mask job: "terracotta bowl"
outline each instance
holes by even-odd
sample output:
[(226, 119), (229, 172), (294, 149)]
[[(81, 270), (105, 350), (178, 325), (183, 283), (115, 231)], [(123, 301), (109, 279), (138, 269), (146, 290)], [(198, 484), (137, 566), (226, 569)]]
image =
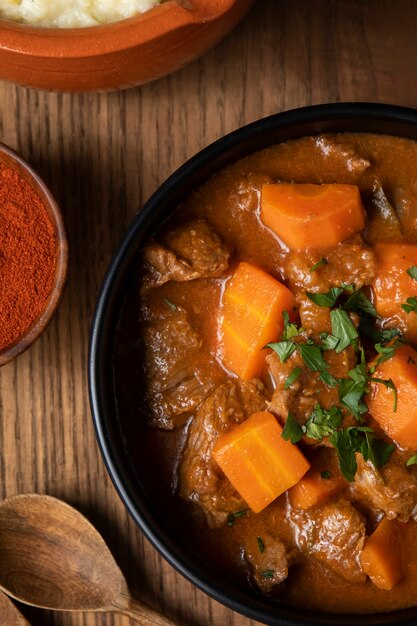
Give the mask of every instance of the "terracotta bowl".
[(59, 304), (66, 282), (68, 262), (68, 251), (67, 238), (60, 210), (47, 187), (26, 161), (10, 148), (0, 143), (0, 163), (4, 165), (9, 169), (16, 171), (21, 178), (28, 183), (41, 200), (47, 212), (54, 229), (56, 244), (56, 266), (52, 289), (41, 313), (28, 329), (22, 334), (16, 342), (0, 351), (0, 366), (4, 365), (26, 350), (42, 333), (53, 316)]
[(55, 90), (78, 91), (115, 90), (145, 83), (177, 70), (204, 53), (231, 31), (252, 5), (255, 0), (169, 0), (147, 12), (131, 18), (105, 25), (74, 29), (41, 28), (0, 20), (0, 78), (32, 87)]

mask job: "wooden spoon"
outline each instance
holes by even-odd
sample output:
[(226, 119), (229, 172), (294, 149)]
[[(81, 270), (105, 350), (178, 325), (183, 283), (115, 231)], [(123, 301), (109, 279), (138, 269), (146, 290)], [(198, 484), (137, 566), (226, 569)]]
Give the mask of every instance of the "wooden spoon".
[(130, 596), (125, 579), (100, 534), (83, 515), (61, 500), (45, 495), (28, 494), (14, 496), (0, 502), (0, 589), (18, 601), (41, 608), (66, 611), (87, 611), (119, 613), (140, 621), (143, 626), (174, 626), (175, 622)]
[(9, 598), (4, 594), (0, 591), (0, 610), (1, 622), (2, 626), (30, 626), (29, 623), (18, 610)]

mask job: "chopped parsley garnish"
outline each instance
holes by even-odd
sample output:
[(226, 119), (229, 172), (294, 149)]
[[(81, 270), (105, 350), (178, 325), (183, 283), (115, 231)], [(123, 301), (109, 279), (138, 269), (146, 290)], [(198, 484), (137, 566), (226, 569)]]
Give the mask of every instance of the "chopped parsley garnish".
[(321, 257), (309, 270), (309, 272), (313, 272), (317, 270), (320, 266), (324, 265), (328, 265), (328, 261), (323, 257)]
[(260, 553), (263, 553), (265, 550), (265, 546), (263, 541), (261, 537), (259, 536), (257, 536), (257, 540), (258, 546)]
[(358, 339), (358, 332), (345, 310), (339, 309), (335, 309), (330, 312), (332, 331), (332, 336), (339, 340), (335, 348), (334, 348), (337, 353), (341, 352), (350, 345), (350, 344)]
[(363, 400), (363, 396), (368, 392), (368, 377), (366, 369), (366, 365), (363, 361), (348, 372), (348, 378), (339, 379), (339, 399), (357, 419), (361, 423), (363, 420), (362, 415), (367, 412), (367, 407)]
[(392, 328), (394, 329), (385, 329), (381, 331), (381, 343), (387, 343), (391, 341), (396, 338), (401, 338), (402, 334), (400, 330), (396, 328)]
[(396, 351), (403, 345), (403, 340), (398, 338), (393, 342), (388, 345), (384, 345), (381, 343), (375, 343), (375, 349), (379, 355), (376, 360), (376, 365), (379, 365), (385, 361), (391, 359), (394, 355)]
[(235, 523), (236, 519), (244, 517), (246, 514), (246, 509), (235, 512), (229, 514), (227, 520), (227, 525), (232, 527)]
[(335, 387), (339, 384), (339, 380), (332, 376), (332, 374), (326, 370), (322, 370), (320, 373), (319, 377), (324, 383), (330, 387)]
[(296, 349), (297, 345), (294, 341), (293, 338), (303, 332), (303, 328), (298, 328), (295, 324), (290, 321), (288, 312), (283, 310), (284, 327), (281, 339), (279, 342), (268, 343), (264, 348), (269, 348), (276, 352), (280, 359), (281, 363), (284, 363), (293, 353)]
[(339, 342), (339, 338), (335, 337), (332, 335), (328, 333), (320, 333), (320, 338), (322, 342), (321, 347), (325, 350), (335, 350), (335, 349)]
[[(335, 286), (325, 293), (306, 293), (309, 299), (319, 306), (330, 308), (331, 333), (320, 333), (320, 343), (315, 343), (310, 337), (304, 344), (293, 338), (300, 333), (296, 325), (290, 323), (288, 315), (284, 319), (284, 333), (281, 342), (267, 346), (275, 350), (283, 363), (297, 349), (307, 369), (318, 374), (318, 378), (330, 387), (337, 387), (340, 406), (333, 406), (327, 410), (317, 403), (304, 425), (299, 424), (294, 416), (289, 413), (281, 436), (295, 444), (304, 436), (320, 441), (326, 437), (336, 449), (341, 470), (347, 480), (353, 481), (357, 468), (356, 453), (360, 454), (378, 468), (387, 462), (396, 446), (376, 437), (374, 430), (364, 424), (365, 413), (369, 412), (364, 400), (371, 383), (381, 384), (393, 391), (393, 411), (397, 410), (397, 390), (392, 379), (384, 379), (373, 376), (379, 364), (393, 357), (396, 351), (404, 342), (398, 329), (378, 329), (375, 324), (379, 318), (374, 306), (365, 294), (354, 285)], [(329, 371), (329, 364), (323, 359), (323, 352), (331, 350), (339, 354), (352, 345), (359, 362), (350, 369), (345, 378), (335, 378)], [(364, 348), (361, 341), (363, 336), (371, 340), (377, 355), (372, 366), (367, 366)], [(358, 425), (343, 428), (343, 416), (347, 411), (356, 418)], [(300, 374), (300, 368), (295, 368), (285, 381), (284, 388), (288, 389)], [(417, 297), (408, 299), (403, 309), (417, 311)], [(357, 329), (350, 316), (354, 312), (359, 318), (359, 324)], [(417, 265), (410, 268), (412, 278), (417, 281)], [(409, 459), (408, 465), (417, 464), (417, 455)], [(321, 472), (322, 479), (330, 479), (330, 472)]]
[(406, 270), (407, 274), (414, 280), (417, 281), (417, 267), (414, 265), (413, 265)]
[(343, 420), (343, 416), (340, 407), (333, 406), (328, 410), (324, 409), (317, 403), (314, 408), (305, 425), (302, 429), (308, 437), (317, 440), (321, 440), (325, 437), (331, 435), (337, 428), (341, 426)]
[(295, 367), (287, 378), (284, 384), (284, 389), (287, 390), (297, 379), (300, 375), (302, 371), (300, 367)]
[(289, 412), (281, 435), (285, 440), (289, 440), (294, 444), (301, 440), (304, 434), (303, 428), (296, 420), (294, 416)]
[(320, 475), (322, 479), (327, 480), (329, 480), (331, 477), (331, 472), (328, 470), (323, 470)]
[(393, 412), (396, 412), (397, 408), (397, 390), (394, 383), (393, 383), (392, 379), (386, 379), (388, 380), (377, 378), (372, 377), (370, 380), (373, 382), (381, 384), (390, 389), (393, 391), (394, 400), (393, 401)]
[(328, 364), (324, 360), (320, 347), (314, 344), (310, 344), (298, 344), (299, 351), (305, 364), (311, 371), (320, 372), (328, 368)]
[(282, 364), (293, 354), (296, 349), (296, 343), (291, 340), (285, 340), (279, 342), (271, 343), (267, 344), (266, 347), (272, 349), (278, 356)]
[(370, 427), (362, 427), (351, 427), (343, 430), (335, 431), (330, 437), (330, 442), (333, 444), (337, 451), (340, 468), (343, 475), (349, 482), (353, 482), (357, 469), (356, 452), (360, 452), (366, 461), (370, 460), (377, 469), (386, 463), (395, 448), (393, 444), (388, 444), (384, 441), (376, 438), (374, 431)]
[(281, 436), (286, 440), (290, 441), (294, 444), (298, 442), (305, 435), (310, 438), (320, 441), (326, 436), (330, 436), (335, 430), (341, 426), (343, 418), (342, 412), (339, 407), (333, 406), (329, 410), (323, 409), (317, 402), (305, 425), (300, 425), (291, 413), (289, 413)]
[(407, 460), (406, 464), (407, 468), (409, 466), (416, 465), (417, 463), (417, 455), (413, 455)]
[(352, 482), (356, 473), (357, 467), (355, 453), (358, 448), (349, 429), (336, 431), (330, 436), (330, 441), (337, 451), (340, 469), (345, 478), (350, 482)]
[(261, 572), (261, 576), (265, 579), (270, 580), (273, 578), (275, 571), (276, 570), (268, 569)]
[(284, 326), (283, 333), (281, 339), (284, 340), (289, 340), (296, 336), (301, 332), (303, 332), (303, 328), (297, 328), (296, 324), (292, 323), (289, 318), (289, 315), (287, 311), (283, 311), (282, 315), (284, 320)]
[(343, 310), (347, 311), (356, 312), (360, 314), (364, 314), (375, 318), (379, 317), (374, 307), (370, 301), (362, 291), (358, 290), (351, 295), (347, 300), (343, 306)]
[(416, 364), (416, 362), (410, 355), (407, 360), (407, 363), (410, 364)]
[(169, 308), (174, 311), (178, 311), (178, 306), (168, 299), (169, 298), (164, 297), (163, 300), (164, 302), (168, 307)]
[(413, 312), (417, 312), (417, 298), (415, 297), (411, 297), (407, 298), (406, 303), (401, 305), (402, 309), (408, 313)]
[(339, 296), (343, 293), (344, 289), (341, 287), (332, 287), (328, 292), (324, 293), (318, 293), (306, 292), (307, 297), (314, 303), (322, 307), (334, 307)]

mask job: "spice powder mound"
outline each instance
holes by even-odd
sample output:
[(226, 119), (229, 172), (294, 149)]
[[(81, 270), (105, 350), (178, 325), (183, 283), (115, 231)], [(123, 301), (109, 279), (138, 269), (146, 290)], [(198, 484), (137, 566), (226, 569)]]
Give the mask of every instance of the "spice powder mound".
[(0, 163), (0, 351), (13, 345), (30, 327), (37, 319), (43, 311), (46, 303), (53, 287), (56, 264), (56, 241), (53, 224), (43, 203), (29, 184), (15, 171)]

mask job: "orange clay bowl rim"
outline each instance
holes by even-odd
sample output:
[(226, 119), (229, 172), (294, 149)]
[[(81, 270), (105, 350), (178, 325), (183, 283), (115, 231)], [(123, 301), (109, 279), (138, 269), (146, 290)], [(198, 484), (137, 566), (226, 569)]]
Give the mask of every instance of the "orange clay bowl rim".
[(148, 43), (185, 26), (193, 24), (204, 24), (219, 18), (236, 4), (240, 0), (168, 0), (168, 1), (136, 16), (107, 24), (76, 28), (60, 28), (36, 27), (7, 20), (0, 19), (0, 49), (31, 57), (60, 58), (72, 58), (95, 57), (112, 53)]
[(53, 286), (42, 313), (19, 339), (14, 343), (0, 352), (0, 366), (4, 365), (25, 351), (42, 333), (55, 313), (63, 294), (67, 276), (68, 266), (68, 242), (61, 212), (57, 204), (46, 185), (26, 161), (12, 149), (0, 142), (0, 164), (3, 156), (16, 163), (19, 171), (25, 171), (34, 182), (34, 189), (38, 189), (48, 215), (55, 229), (56, 243), (56, 268)]

